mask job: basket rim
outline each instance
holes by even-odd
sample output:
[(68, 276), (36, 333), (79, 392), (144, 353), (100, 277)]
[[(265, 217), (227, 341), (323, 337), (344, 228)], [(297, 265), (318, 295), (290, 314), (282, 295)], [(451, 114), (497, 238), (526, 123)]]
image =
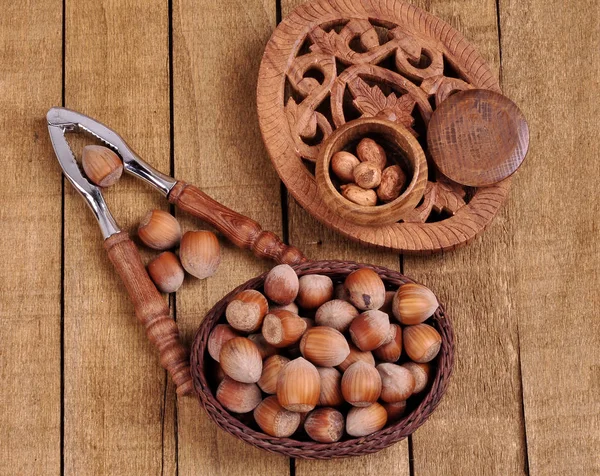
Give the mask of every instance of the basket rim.
[[(213, 421), (224, 431), (254, 446), (270, 452), (292, 457), (307, 459), (328, 459), (336, 457), (356, 456), (376, 452), (407, 437), (425, 422), (438, 405), (447, 388), (454, 361), (454, 335), (451, 323), (442, 303), (432, 317), (432, 324), (442, 335), (442, 345), (436, 360), (435, 377), (419, 404), (409, 413), (395, 423), (365, 437), (352, 438), (332, 443), (322, 443), (285, 438), (277, 438), (253, 429), (234, 416), (217, 401), (213, 391), (207, 380), (205, 365), (207, 361), (207, 343), (210, 332), (219, 322), (228, 303), (243, 289), (260, 288), (269, 271), (245, 282), (223, 297), (206, 315), (195, 335), (191, 350), (190, 362), (194, 387), (203, 407)], [(417, 282), (400, 273), (387, 268), (368, 264), (362, 264), (351, 261), (324, 260), (322, 261), (309, 261), (292, 267), (299, 276), (307, 274), (325, 274), (335, 279), (345, 276), (358, 269), (369, 268), (378, 273), (386, 284), (398, 285)]]

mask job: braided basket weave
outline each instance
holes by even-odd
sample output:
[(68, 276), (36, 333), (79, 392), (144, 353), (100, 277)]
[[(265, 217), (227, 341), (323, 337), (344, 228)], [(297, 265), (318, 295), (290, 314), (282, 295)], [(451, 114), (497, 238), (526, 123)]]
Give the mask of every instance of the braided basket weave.
[[(314, 459), (326, 459), (362, 455), (377, 452), (405, 438), (422, 425), (437, 406), (446, 390), (453, 365), (454, 349), (453, 333), (451, 324), (442, 305), (428, 321), (438, 330), (442, 337), (441, 349), (435, 360), (435, 378), (417, 406), (401, 419), (366, 437), (346, 439), (338, 442), (326, 444), (289, 438), (278, 438), (267, 435), (248, 426), (231, 414), (216, 400), (213, 389), (209, 384), (211, 377), (207, 375), (209, 359), (207, 348), (208, 337), (213, 328), (221, 321), (228, 303), (242, 290), (262, 288), (266, 273), (248, 281), (231, 292), (215, 305), (206, 316), (195, 336), (191, 351), (191, 368), (194, 387), (200, 398), (202, 405), (212, 419), (221, 429), (250, 444), (267, 451), (295, 458)], [(335, 282), (342, 281), (350, 273), (361, 268), (370, 268), (378, 273), (388, 288), (394, 288), (413, 281), (399, 273), (385, 268), (344, 261), (310, 261), (293, 267), (298, 275), (315, 274), (327, 275)]]

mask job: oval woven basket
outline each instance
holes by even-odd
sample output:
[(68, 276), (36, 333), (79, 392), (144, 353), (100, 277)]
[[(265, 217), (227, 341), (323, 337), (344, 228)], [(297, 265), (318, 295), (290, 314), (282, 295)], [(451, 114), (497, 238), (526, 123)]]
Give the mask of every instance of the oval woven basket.
[[(212, 420), (222, 429), (232, 435), (254, 446), (270, 452), (296, 458), (313, 459), (325, 459), (363, 455), (379, 451), (407, 437), (423, 424), (439, 403), (446, 390), (452, 370), (454, 355), (454, 338), (451, 324), (442, 305), (427, 322), (434, 326), (442, 336), (441, 350), (435, 360), (435, 375), (433, 381), (417, 406), (400, 420), (366, 437), (347, 439), (338, 442), (326, 444), (290, 438), (278, 438), (267, 435), (248, 426), (231, 414), (216, 400), (213, 388), (209, 385), (210, 377), (206, 375), (208, 360), (207, 343), (210, 332), (221, 319), (228, 303), (241, 291), (247, 289), (261, 289), (266, 273), (248, 281), (231, 292), (215, 305), (208, 313), (197, 332), (191, 350), (191, 368), (194, 387), (199, 396), (202, 405)], [(414, 281), (397, 272), (381, 267), (359, 264), (347, 261), (309, 261), (293, 267), (299, 276), (310, 274), (320, 274), (329, 276), (334, 282), (341, 281), (350, 273), (361, 268), (370, 268), (378, 273), (388, 288), (396, 288), (401, 285)]]

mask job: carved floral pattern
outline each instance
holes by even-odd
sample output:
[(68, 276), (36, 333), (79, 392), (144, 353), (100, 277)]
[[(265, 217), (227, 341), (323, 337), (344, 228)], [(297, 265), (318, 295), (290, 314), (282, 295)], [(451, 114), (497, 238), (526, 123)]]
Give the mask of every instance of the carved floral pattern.
[[(416, 136), (415, 123), (417, 113), (426, 127), (433, 111), (433, 104), (438, 105), (454, 92), (473, 88), (469, 83), (461, 79), (445, 75), (445, 59), (443, 53), (431, 39), (423, 39), (396, 26), (380, 26), (363, 19), (351, 19), (336, 25), (322, 25), (314, 27), (307, 35), (308, 48), (297, 56), (287, 71), (287, 84), (291, 90), (284, 109), (298, 155), (308, 161), (315, 161), (318, 155), (319, 145), (338, 127), (357, 115), (366, 117), (381, 116), (404, 125)], [(421, 204), (403, 221), (426, 223), (432, 211), (452, 215), (467, 203), (465, 188), (440, 176), (434, 181), (429, 181)]]

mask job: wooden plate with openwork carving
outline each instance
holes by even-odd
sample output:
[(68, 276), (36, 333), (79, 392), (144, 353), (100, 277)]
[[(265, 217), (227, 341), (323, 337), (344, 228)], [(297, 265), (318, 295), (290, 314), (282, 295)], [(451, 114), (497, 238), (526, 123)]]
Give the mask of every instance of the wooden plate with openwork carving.
[(464, 187), (440, 175), (428, 157), (430, 173), (423, 200), (403, 221), (382, 226), (360, 226), (345, 220), (330, 210), (319, 196), (314, 174), (314, 165), (320, 146), (336, 128), (357, 117), (378, 116), (401, 123), (412, 130), (428, 156), (426, 136), (428, 123), (435, 108), (453, 92), (476, 88), (500, 91), (497, 81), (482, 58), (460, 33), (441, 20), (420, 9), (399, 0), (373, 0), (363, 2), (316, 0), (300, 6), (280, 23), (267, 44), (259, 72), (257, 98), (259, 121), (263, 138), (275, 168), (288, 189), (301, 206), (326, 225), (359, 242), (409, 253), (428, 253), (451, 249), (469, 242), (489, 224), (507, 197), (510, 178), (491, 186), (482, 188)]

